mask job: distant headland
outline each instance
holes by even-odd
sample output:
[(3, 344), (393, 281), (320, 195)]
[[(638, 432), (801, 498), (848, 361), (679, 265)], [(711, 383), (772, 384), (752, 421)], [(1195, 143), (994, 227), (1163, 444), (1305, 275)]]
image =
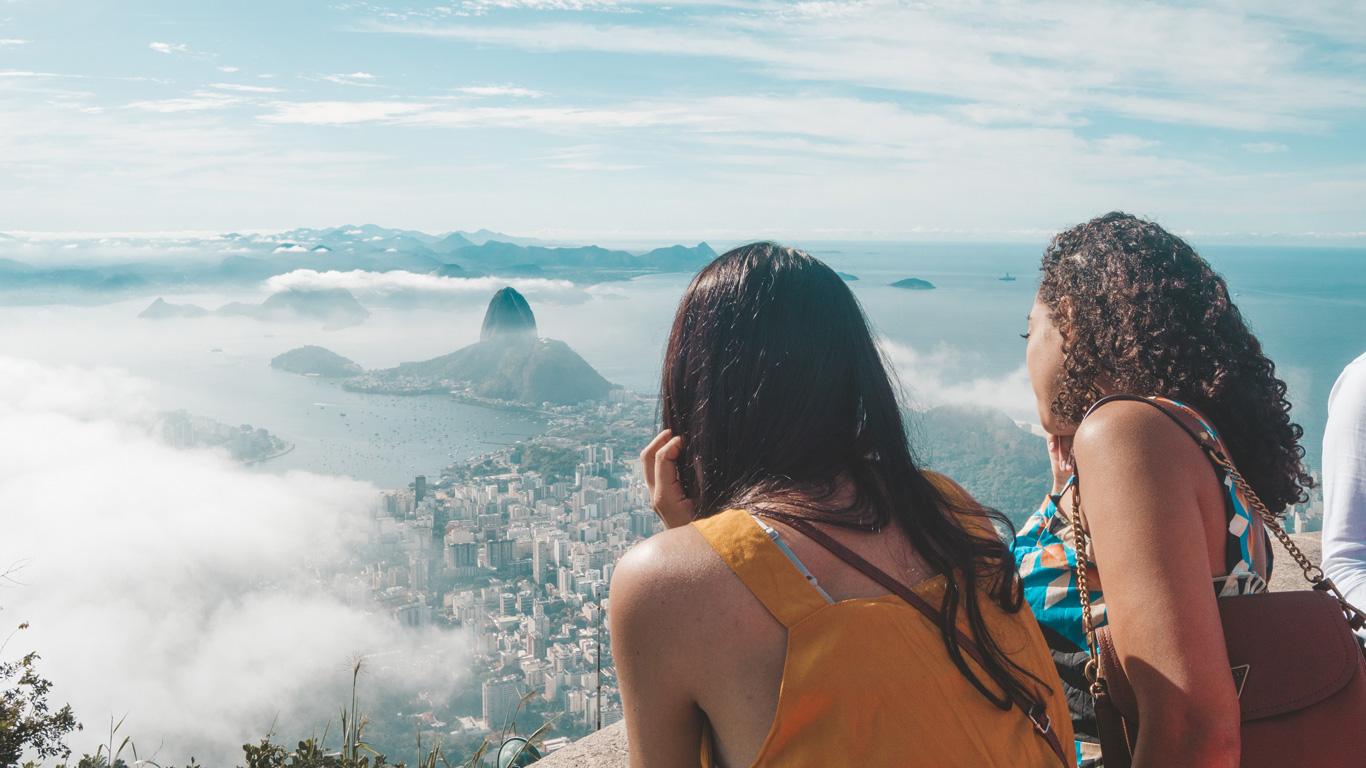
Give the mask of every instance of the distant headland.
[(507, 286), (494, 294), (485, 313), (479, 341), (449, 354), (423, 361), (402, 363), (395, 368), (363, 371), (357, 363), (317, 345), (297, 348), (276, 357), (271, 364), (275, 368), (297, 374), (344, 379), (341, 386), (350, 391), (397, 395), (448, 393), (479, 404), (497, 407), (525, 407), (543, 404), (566, 405), (605, 399), (613, 386), (563, 341), (539, 337), (534, 314), (524, 295)]

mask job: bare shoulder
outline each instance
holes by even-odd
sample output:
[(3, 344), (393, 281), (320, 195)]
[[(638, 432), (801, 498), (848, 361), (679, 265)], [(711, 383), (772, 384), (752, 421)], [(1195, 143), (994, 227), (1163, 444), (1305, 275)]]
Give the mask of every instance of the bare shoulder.
[(1146, 506), (1135, 503), (1150, 494), (1163, 502), (1149, 505), (1154, 513), (1160, 513), (1163, 506), (1182, 498), (1208, 498), (1216, 487), (1212, 470), (1199, 444), (1180, 425), (1151, 405), (1130, 401), (1116, 401), (1098, 409), (1084, 420), (1074, 437), (1073, 449), (1083, 488), (1110, 488), (1127, 499), (1124, 505), (1104, 505), (1087, 516), (1094, 517), (1112, 506), (1117, 509), (1121, 506), (1131, 513)]
[(707, 620), (707, 605), (717, 592), (737, 580), (694, 526), (681, 526), (657, 534), (635, 545), (618, 561), (612, 577), (610, 602), (613, 624), (636, 624), (663, 630), (685, 630)]
[(1112, 459), (1146, 457), (1182, 461), (1201, 454), (1199, 446), (1183, 428), (1153, 406), (1133, 401), (1121, 400), (1106, 404), (1085, 418), (1074, 436), (1073, 449), (1080, 464), (1085, 458)]

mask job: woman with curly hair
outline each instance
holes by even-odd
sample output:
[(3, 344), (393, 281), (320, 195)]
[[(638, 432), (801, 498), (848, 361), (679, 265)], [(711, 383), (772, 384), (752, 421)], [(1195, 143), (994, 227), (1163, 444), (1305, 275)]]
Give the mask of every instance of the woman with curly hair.
[[(1044, 253), (1040, 288), (1028, 320), (1026, 361), (1053, 465), (1053, 491), (1017, 536), (1016, 554), (1027, 598), (1042, 626), (1068, 692), (1082, 765), (1098, 765), (1094, 711), (1083, 672), (1088, 657), (1076, 568), (1082, 563), (1096, 625), (1108, 624), (1120, 661), (1135, 691), (1142, 721), (1133, 766), (1237, 766), (1240, 734), (1238, 692), (1230, 672), (1216, 597), (1265, 591), (1271, 567), (1270, 544), (1262, 524), (1193, 437), (1219, 441), (1265, 505), (1275, 513), (1304, 499), (1312, 480), (1302, 465), (1301, 428), (1291, 422), (1285, 386), (1231, 300), (1226, 284), (1190, 246), (1154, 223), (1112, 212), (1057, 235)], [(1078, 556), (1068, 513), (1078, 492), (1085, 545)]]

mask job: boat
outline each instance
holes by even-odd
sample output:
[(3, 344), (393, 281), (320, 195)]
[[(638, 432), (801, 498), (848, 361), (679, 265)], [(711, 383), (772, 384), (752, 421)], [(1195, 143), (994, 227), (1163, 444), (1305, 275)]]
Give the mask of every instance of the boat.
[(1006, 282), (1014, 282), (1017, 278), (1008, 272), (1006, 272), (1002, 277), (998, 278), (999, 281)]

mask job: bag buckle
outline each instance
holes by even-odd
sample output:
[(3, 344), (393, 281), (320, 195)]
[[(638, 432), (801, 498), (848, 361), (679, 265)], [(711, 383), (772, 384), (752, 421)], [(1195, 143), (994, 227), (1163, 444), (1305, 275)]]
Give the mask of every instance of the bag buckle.
[(1026, 713), (1036, 730), (1041, 734), (1048, 734), (1051, 730), (1051, 719), (1043, 703), (1035, 703)]

